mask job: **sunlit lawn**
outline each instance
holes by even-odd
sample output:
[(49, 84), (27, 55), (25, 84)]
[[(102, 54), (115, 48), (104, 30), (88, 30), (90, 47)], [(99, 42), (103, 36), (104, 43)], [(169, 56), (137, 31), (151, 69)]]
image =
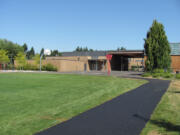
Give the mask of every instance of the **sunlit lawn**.
[(180, 135), (180, 80), (173, 80), (168, 90), (165, 94), (160, 102), (153, 113), (150, 120), (149, 121), (146, 126), (143, 130), (141, 134), (142, 135)]
[(0, 76), (0, 135), (31, 135), (35, 133), (45, 129), (63, 121), (67, 120), (83, 112), (117, 96), (141, 85), (147, 81), (142, 80), (124, 79), (114, 77), (100, 76), (74, 75), (48, 74), (22, 73), (1, 73)]

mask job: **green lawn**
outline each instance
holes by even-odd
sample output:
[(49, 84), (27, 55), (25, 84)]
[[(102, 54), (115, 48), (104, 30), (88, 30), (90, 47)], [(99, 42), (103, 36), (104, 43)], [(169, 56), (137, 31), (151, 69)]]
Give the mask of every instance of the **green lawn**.
[(180, 80), (173, 80), (168, 90), (165, 94), (160, 102), (153, 113), (150, 120), (149, 121), (146, 125), (141, 134), (142, 135), (180, 135)]
[(115, 77), (101, 76), (74, 75), (50, 74), (21, 73), (20, 73), (1, 73), (0, 76), (0, 135), (31, 135), (35, 133), (45, 129), (63, 121), (67, 120), (83, 112), (117, 96), (141, 85), (147, 82), (143, 80), (123, 79)]

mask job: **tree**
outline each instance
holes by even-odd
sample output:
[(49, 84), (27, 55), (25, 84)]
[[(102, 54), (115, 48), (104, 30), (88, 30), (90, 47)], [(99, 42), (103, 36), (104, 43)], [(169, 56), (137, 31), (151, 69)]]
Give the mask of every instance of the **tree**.
[(40, 63), (40, 56), (41, 55), (37, 54), (32, 58), (35, 62), (35, 64), (39, 65)]
[(86, 47), (84, 47), (83, 50), (85, 52), (89, 51), (90, 50)]
[(5, 64), (9, 63), (9, 59), (7, 53), (8, 52), (4, 50), (0, 50), (0, 64), (3, 64), (3, 67), (5, 67)]
[(35, 52), (33, 46), (30, 51), (30, 55), (33, 56), (35, 56)]
[(29, 50), (31, 51), (28, 51), (26, 55), (27, 57), (27, 59), (31, 59), (35, 56), (35, 52), (33, 47)]
[(26, 56), (23, 52), (19, 52), (15, 58), (15, 59), (17, 63), (21, 70), (22, 68), (23, 70), (24, 65), (25, 67), (26, 61)]
[(40, 52), (40, 55), (44, 55), (44, 48), (42, 48)]
[(11, 64), (14, 64), (14, 59), (19, 52), (23, 52), (24, 51), (23, 47), (18, 44), (12, 42), (5, 39), (0, 39), (0, 49), (2, 49), (6, 51), (8, 56), (11, 61), (10, 60)]
[(163, 24), (159, 23), (155, 20), (154, 20), (152, 25), (149, 31), (148, 31), (146, 39), (144, 39), (145, 41), (144, 47), (146, 56), (147, 56), (146, 65), (146, 69), (147, 71), (151, 71), (155, 69), (166, 69), (170, 68), (171, 60), (170, 53), (171, 51), (169, 43), (165, 32)]
[(80, 51), (80, 47), (78, 45), (76, 49), (74, 50), (78, 52)]
[(125, 51), (126, 49), (126, 48), (122, 46), (122, 47), (119, 48), (118, 46), (117, 51)]
[(42, 59), (45, 59), (44, 50), (44, 48), (42, 48), (40, 52), (40, 56), (42, 56)]
[(91, 52), (95, 51), (93, 49), (89, 49), (90, 53)]
[(23, 46), (22, 46), (25, 53), (28, 51), (28, 48), (26, 43), (25, 42)]
[(77, 52), (93, 52), (95, 50), (91, 49), (88, 49), (88, 47), (83, 47), (85, 48), (77, 46), (78, 47), (74, 50)]
[(61, 56), (61, 53), (57, 50), (52, 50), (51, 53), (50, 57), (51, 56)]

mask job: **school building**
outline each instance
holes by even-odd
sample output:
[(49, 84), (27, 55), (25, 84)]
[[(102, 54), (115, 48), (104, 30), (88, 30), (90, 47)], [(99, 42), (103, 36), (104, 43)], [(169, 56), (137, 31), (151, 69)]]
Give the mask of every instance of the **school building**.
[[(112, 55), (112, 60), (110, 61), (111, 69), (111, 70), (118, 71), (143, 71), (145, 64), (145, 57), (144, 50), (125, 50), (123, 51), (103, 51), (83, 52), (64, 52), (63, 51), (62, 56), (54, 57), (46, 57), (46, 61), (45, 59), (43, 63), (50, 63), (56, 66), (57, 67), (59, 72), (64, 72), (83, 71), (94, 71), (92, 70), (101, 71), (107, 71), (107, 61), (106, 57), (107, 53)], [(171, 49), (171, 67), (174, 72), (179, 71), (180, 71), (180, 43), (170, 43)]]

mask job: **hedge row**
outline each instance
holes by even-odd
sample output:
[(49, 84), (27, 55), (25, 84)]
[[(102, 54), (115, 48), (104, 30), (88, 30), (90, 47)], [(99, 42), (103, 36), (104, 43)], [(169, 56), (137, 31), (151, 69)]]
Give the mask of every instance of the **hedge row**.
[(160, 78), (158, 77), (167, 78), (171, 78), (176, 77), (174, 78), (180, 79), (180, 74), (176, 74), (174, 77), (174, 73), (173, 75), (170, 70), (165, 71), (164, 69), (157, 69), (153, 70), (153, 72), (147, 72), (142, 75), (142, 77), (149, 77)]
[[(19, 70), (36, 70), (34, 71), (39, 70), (40, 70), (39, 66), (27, 63), (27, 65), (26, 63), (23, 67), (17, 66), (16, 69)], [(53, 66), (53, 65), (49, 63), (45, 65), (42, 65), (42, 66), (41, 70), (44, 71), (57, 71), (57, 67)]]

